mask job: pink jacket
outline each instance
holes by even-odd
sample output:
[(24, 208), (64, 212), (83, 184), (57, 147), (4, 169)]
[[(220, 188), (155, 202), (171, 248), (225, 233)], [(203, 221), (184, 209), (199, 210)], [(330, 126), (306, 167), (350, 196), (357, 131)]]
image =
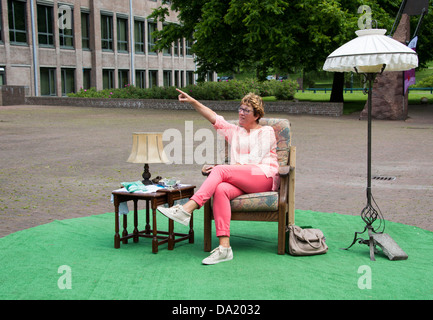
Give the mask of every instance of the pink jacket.
[(268, 126), (263, 126), (258, 129), (252, 129), (249, 133), (242, 127), (228, 122), (221, 116), (217, 115), (214, 127), (220, 135), (224, 136), (231, 146), (230, 155), (230, 164), (253, 164), (259, 168), (256, 174), (265, 174), (267, 178), (273, 177), (273, 191), (277, 190), (279, 186), (279, 178), (278, 171), (279, 165), (276, 150), (276, 142), (275, 133), (272, 127)]

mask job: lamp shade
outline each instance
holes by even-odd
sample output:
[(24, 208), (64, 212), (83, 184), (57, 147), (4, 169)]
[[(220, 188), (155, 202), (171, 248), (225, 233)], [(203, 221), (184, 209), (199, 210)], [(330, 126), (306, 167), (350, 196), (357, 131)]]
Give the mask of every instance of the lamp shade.
[(165, 163), (169, 162), (164, 150), (162, 138), (162, 133), (133, 133), (133, 141), (132, 150), (127, 162), (136, 163)]
[(398, 41), (391, 38), (385, 35), (387, 29), (364, 29), (355, 32), (358, 37), (348, 42), (337, 49), (328, 56), (323, 67), (324, 71), (345, 72), (356, 71), (362, 73), (375, 73), (380, 72), (384, 65), (386, 65), (386, 71), (403, 71), (412, 69), (418, 66), (418, 57), (416, 52)]

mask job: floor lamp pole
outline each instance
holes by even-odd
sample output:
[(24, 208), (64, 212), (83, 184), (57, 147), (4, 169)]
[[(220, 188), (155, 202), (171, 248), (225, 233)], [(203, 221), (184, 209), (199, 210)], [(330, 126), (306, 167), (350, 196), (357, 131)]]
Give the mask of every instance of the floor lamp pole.
[(374, 79), (375, 75), (374, 73), (369, 73), (365, 76), (367, 76), (368, 86), (368, 138), (367, 145), (368, 143), (367, 152), (367, 204), (371, 206), (371, 157), (372, 129), (372, 83)]

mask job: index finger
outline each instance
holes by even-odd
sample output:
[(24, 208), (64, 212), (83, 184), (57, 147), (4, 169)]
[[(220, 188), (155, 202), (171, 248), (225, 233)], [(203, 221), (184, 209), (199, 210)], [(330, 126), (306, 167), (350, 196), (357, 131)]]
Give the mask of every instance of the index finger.
[(184, 94), (186, 93), (181, 90), (177, 88), (176, 89), (177, 91), (182, 94)]

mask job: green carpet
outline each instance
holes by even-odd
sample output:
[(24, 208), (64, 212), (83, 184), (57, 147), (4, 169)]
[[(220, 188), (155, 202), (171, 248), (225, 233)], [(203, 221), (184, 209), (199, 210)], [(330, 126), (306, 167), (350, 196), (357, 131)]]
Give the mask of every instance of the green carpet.
[[(158, 254), (151, 254), (151, 239), (140, 238), (139, 243), (122, 244), (120, 249), (114, 249), (114, 212), (88, 217), (57, 221), (12, 234), (0, 239), (0, 299), (16, 300), (39, 299), (45, 300), (60, 299), (96, 300), (100, 299), (217, 300), (346, 299), (433, 299), (433, 233), (419, 228), (387, 221), (385, 232), (389, 234), (410, 257), (406, 261), (391, 261), (381, 252), (376, 255), (376, 262), (370, 261), (368, 246), (356, 244), (349, 251), (339, 250), (352, 242), (354, 231), (362, 231), (362, 221), (359, 216), (353, 216), (297, 210), (296, 215), (296, 224), (303, 226), (309, 225), (323, 230), (330, 250), (323, 256), (297, 257), (276, 254), (276, 222), (232, 222), (232, 234), (231, 243), (234, 250), (234, 261), (211, 266), (201, 265), (201, 260), (209, 254), (203, 251), (203, 214), (198, 210), (195, 215), (195, 244), (177, 243), (174, 251), (168, 251), (166, 245), (160, 246)], [(167, 228), (167, 218), (158, 215), (160, 229)], [(62, 280), (69, 275), (71, 288), (60, 289), (67, 283)], [(186, 227), (176, 224), (175, 231), (186, 232)], [(69, 273), (59, 270), (60, 265), (69, 267)], [(133, 216), (130, 212), (130, 225)], [(218, 241), (214, 238), (214, 247)]]

